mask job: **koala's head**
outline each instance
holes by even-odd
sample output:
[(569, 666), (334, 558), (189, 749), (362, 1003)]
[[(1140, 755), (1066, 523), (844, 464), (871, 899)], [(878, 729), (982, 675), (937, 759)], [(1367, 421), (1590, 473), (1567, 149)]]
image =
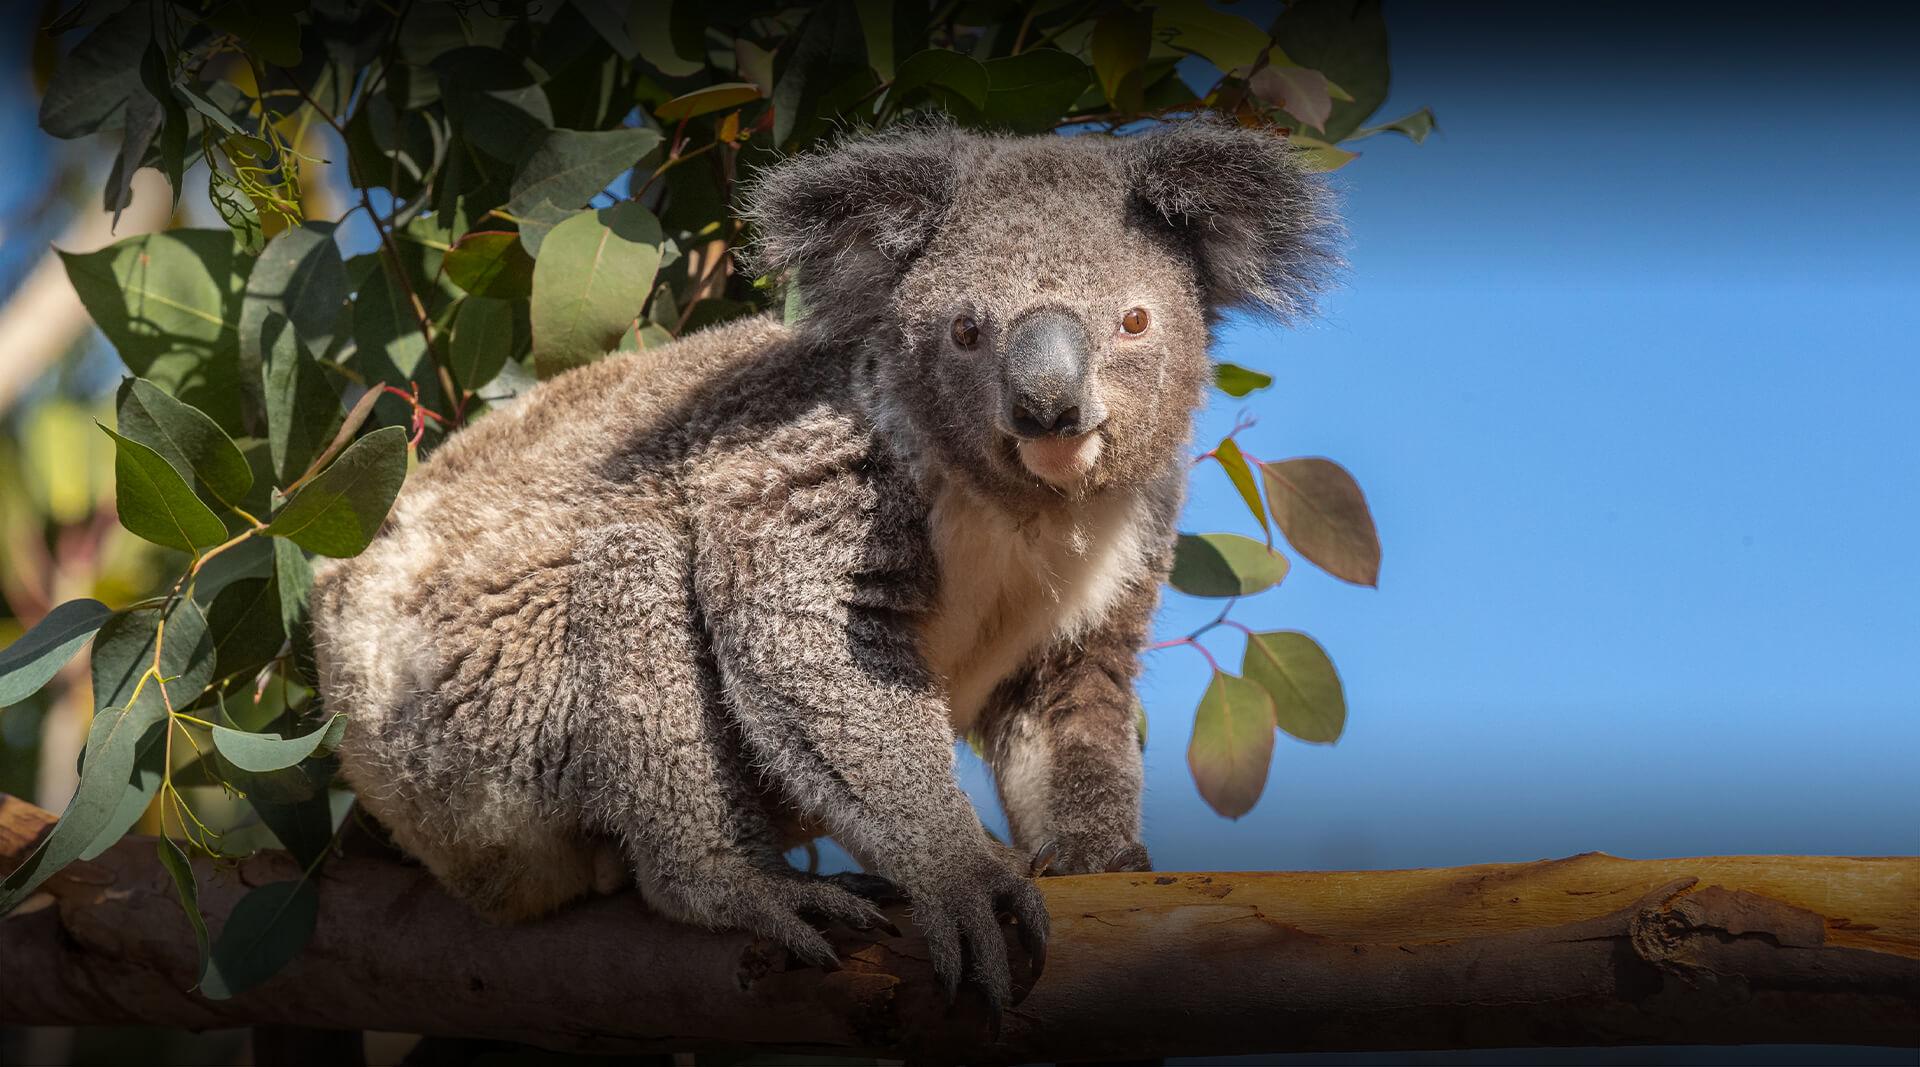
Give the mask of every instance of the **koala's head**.
[(1305, 312), (1337, 261), (1331, 249), (1335, 229), (1323, 183), (1300, 169), (1280, 135), (1196, 119), (1133, 136), (995, 137), (924, 127), (853, 140), (771, 167), (754, 187), (747, 214), (758, 224), (757, 265), (790, 272), (808, 309), (807, 328), (861, 344), (887, 422), (991, 494), (1033, 502), (1081, 498), (1159, 478), (1177, 461), (1210, 378), (1209, 333), (1224, 311), (1243, 308), (1286, 321)]

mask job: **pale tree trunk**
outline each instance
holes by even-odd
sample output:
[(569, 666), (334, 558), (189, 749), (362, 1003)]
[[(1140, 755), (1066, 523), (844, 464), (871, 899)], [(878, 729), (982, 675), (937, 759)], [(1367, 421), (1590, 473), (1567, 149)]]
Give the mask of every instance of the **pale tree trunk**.
[[(239, 998), (217, 1003), (194, 994), (196, 945), (149, 839), (132, 838), (59, 876), (0, 926), (0, 953), (9, 974), (0, 1023), (37, 1025), (154, 1024), (202, 1028), (273, 1025), (496, 1038), (570, 1050), (641, 1052), (756, 1049), (978, 1062), (1275, 1052), (1635, 1044), (1792, 1043), (1914, 1045), (1920, 1042), (1920, 858), (1741, 857), (1632, 861), (1596, 854), (1517, 865), (1346, 873), (1124, 874), (1042, 880), (1055, 926), (1046, 972), (1005, 1019), (998, 1039), (970, 994), (950, 1013), (929, 974), (923, 940), (835, 933), (845, 967), (832, 974), (792, 963), (783, 951), (742, 935), (705, 932), (650, 916), (632, 895), (596, 899), (527, 926), (491, 928), (445, 896), (424, 870), (383, 855), (346, 855), (323, 868), (318, 930), (289, 969)], [(298, 876), (287, 856), (266, 852), (223, 871), (199, 862), (200, 898), (214, 930), (247, 887)], [(16, 864), (53, 817), (24, 802), (0, 797), (0, 870)]]

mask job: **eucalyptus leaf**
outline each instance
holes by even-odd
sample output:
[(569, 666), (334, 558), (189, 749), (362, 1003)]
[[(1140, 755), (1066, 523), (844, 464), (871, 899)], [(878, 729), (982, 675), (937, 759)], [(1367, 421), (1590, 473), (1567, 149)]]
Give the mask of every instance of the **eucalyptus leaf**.
[(92, 253), (58, 253), (85, 308), (133, 373), (151, 381), (168, 394), (206, 413), (229, 434), (241, 432), (241, 397), (235, 322), (250, 260), (237, 256), (230, 234), (214, 230), (176, 230), (127, 238)]
[(1228, 362), (1223, 361), (1215, 364), (1215, 385), (1224, 392), (1235, 397), (1244, 397), (1254, 391), (1266, 388), (1272, 384), (1273, 378), (1269, 375)]
[(165, 708), (156, 701), (144, 701), (134, 709), (107, 707), (96, 713), (89, 730), (80, 782), (60, 819), (20, 865), (0, 883), (0, 916), (11, 912), (47, 879), (81, 856), (109, 822), (118, 809), (135, 762), (139, 739), (166, 716)]
[(199, 908), (197, 877), (188, 858), (176, 841), (164, 836), (156, 841), (157, 856), (173, 882), (179, 902), (194, 934), (198, 951), (198, 973), (204, 973), (209, 959), (209, 938), (204, 918)]
[(116, 446), (116, 507), (120, 524), (129, 531), (155, 544), (192, 552), (218, 545), (227, 538), (225, 525), (194, 493), (180, 473), (153, 449), (102, 427), (102, 431), (112, 437)]
[(1252, 809), (1263, 791), (1269, 770), (1275, 734), (1272, 702), (1264, 688), (1247, 679), (1216, 670), (1198, 706), (1188, 752), (1188, 765), (1202, 797), (1218, 814), (1235, 820)]
[[(90, 665), (95, 707), (187, 708), (214, 678), (215, 652), (204, 613), (194, 600), (183, 598), (175, 602), (165, 616), (166, 624), (161, 634), (159, 608), (144, 608), (117, 614), (103, 626), (94, 643)], [(158, 661), (159, 680), (142, 678), (155, 664), (155, 635), (163, 641)]]
[(238, 446), (213, 420), (199, 410), (176, 399), (145, 379), (134, 378), (124, 381), (118, 392), (116, 411), (119, 434), (148, 447), (159, 455), (185, 480), (197, 480), (214, 499), (229, 505), (239, 505), (253, 483), (253, 474)]
[(531, 295), (534, 260), (522, 246), (516, 233), (505, 231), (478, 231), (466, 234), (448, 250), (444, 259), (444, 268), (449, 278), (469, 294), (506, 300), (527, 298)]
[(580, 212), (554, 228), (544, 241), (534, 271), (531, 316), (534, 363), (540, 377), (546, 378), (600, 358), (617, 346), (620, 336), (638, 317), (660, 261), (663, 234), (658, 220), (637, 202), (626, 201), (601, 210)]
[(1303, 556), (1339, 579), (1365, 586), (1377, 586), (1381, 550), (1374, 523), (1363, 494), (1351, 475), (1337, 463), (1319, 456), (1261, 463), (1271, 515), (1289, 541)]
[(39, 126), (54, 137), (71, 140), (109, 127), (131, 93), (139, 91), (141, 58), (151, 39), (151, 16), (145, 5), (136, 4), (107, 18), (84, 37), (53, 74), (42, 95), (39, 112)]
[(1243, 675), (1266, 690), (1273, 702), (1275, 721), (1279, 728), (1302, 741), (1330, 744), (1338, 740), (1343, 732), (1347, 711), (1341, 682), (1332, 662), (1317, 642), (1307, 635), (1293, 630), (1250, 634), (1243, 664)]
[(271, 578), (250, 578), (233, 583), (219, 593), (206, 612), (210, 635), (215, 651), (215, 678), (227, 678), (252, 674), (278, 654), (285, 640), (278, 583)]
[(579, 208), (659, 145), (662, 137), (656, 130), (645, 128), (623, 128), (603, 131), (551, 130), (519, 166), (512, 179), (509, 210), (520, 216), (544, 201), (566, 208)]
[(1174, 564), (1169, 580), (1175, 589), (1190, 595), (1205, 597), (1237, 597), (1257, 593), (1279, 583), (1288, 574), (1288, 560), (1260, 542), (1234, 534), (1220, 533), (1196, 535), (1182, 533), (1176, 542)]
[(674, 98), (654, 108), (655, 115), (663, 122), (674, 122), (727, 109), (740, 107), (759, 99), (761, 94), (757, 86), (743, 82), (726, 82), (705, 87)]
[(275, 482), (279, 485), (292, 485), (323, 453), (341, 427), (343, 417), (338, 391), (329, 372), (320, 365), (304, 342), (276, 316), (266, 329), (277, 334), (265, 367), (264, 390), (269, 455)]
[(1267, 517), (1260, 497), (1259, 488), (1248, 462), (1236, 444), (1230, 437), (1221, 441), (1212, 452), (1213, 457), (1227, 475), (1254, 517), (1261, 525), (1264, 531), (1270, 531)]
[(158, 793), (165, 777), (166, 746), (163, 742), (169, 724), (164, 720), (153, 724), (136, 740), (134, 764), (112, 812), (79, 857), (83, 861), (92, 860), (122, 839), (142, 818)]
[(200, 994), (211, 1000), (228, 1000), (271, 978), (296, 957), (312, 935), (318, 916), (318, 892), (311, 879), (303, 878), (260, 885), (242, 898), (227, 917), (211, 949), (209, 962), (200, 982)]
[(988, 61), (984, 65), (989, 77), (990, 88), (983, 120), (990, 125), (1017, 133), (1041, 133), (1049, 131), (1064, 117), (1072, 104), (1092, 83), (1092, 75), (1085, 63), (1072, 55), (1050, 48), (1043, 48)]
[(344, 733), (347, 721), (345, 714), (336, 714), (307, 734), (286, 738), (244, 732), (217, 725), (212, 730), (213, 743), (221, 755), (241, 770), (256, 773), (275, 771), (291, 767), (320, 751), (336, 747)]
[(498, 375), (514, 352), (515, 332), (514, 307), (506, 301), (472, 295), (462, 302), (455, 317), (449, 345), (449, 368), (460, 386), (471, 391), (480, 389)]
[(406, 473), (407, 438), (405, 429), (393, 425), (374, 431), (351, 444), (328, 467), (299, 490), (266, 527), (265, 534), (288, 539), (311, 552), (334, 557), (351, 557), (364, 550), (380, 527), (399, 492)]
[(0, 708), (14, 705), (32, 695), (53, 678), (94, 635), (112, 615), (112, 611), (97, 600), (78, 599), (59, 604), (24, 634), (0, 652)]

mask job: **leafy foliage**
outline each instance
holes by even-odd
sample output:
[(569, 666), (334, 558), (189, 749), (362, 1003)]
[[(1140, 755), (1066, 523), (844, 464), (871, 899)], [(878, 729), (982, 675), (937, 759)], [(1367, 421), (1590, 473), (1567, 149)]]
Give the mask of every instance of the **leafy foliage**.
[[(1308, 161), (1330, 169), (1355, 157), (1341, 142), (1393, 130), (1418, 142), (1434, 129), (1430, 111), (1366, 127), (1389, 87), (1384, 25), (1372, 0), (1296, 0), (1267, 29), (1198, 0), (1003, 5), (835, 0), (813, 5), (637, 0), (555, 0), (545, 4), (331, 0), (283, 4), (145, 0), (73, 6), (44, 32), (63, 56), (45, 86), (40, 125), (57, 138), (98, 137), (119, 151), (102, 196), (111, 211), (127, 206), (135, 169), (158, 168), (179, 196), (198, 183), (225, 229), (173, 229), (62, 257), (83, 304), (128, 368), (109, 438), (120, 522), (178, 564), (159, 594), (112, 611), (92, 599), (62, 604), (0, 655), (0, 703), (31, 698), (91, 639), (95, 708), (78, 790), (57, 827), (0, 891), (2, 913), (71, 860), (103, 850), (146, 815), (164, 832), (159, 853), (202, 948), (201, 992), (218, 999), (264, 982), (298, 953), (316, 922), (316, 882), (350, 796), (333, 781), (345, 715), (317, 700), (307, 610), (313, 556), (354, 556), (371, 541), (419, 454), (540, 378), (766, 308), (805, 314), (781, 280), (743, 277), (730, 253), (752, 236), (729, 209), (735, 187), (772, 160), (836, 132), (943, 112), (964, 125), (1026, 133), (1128, 129), (1204, 110), (1292, 136)], [(1351, 582), (1375, 582), (1380, 554), (1363, 497), (1344, 470), (1322, 459), (1259, 462), (1228, 438), (1210, 452), (1258, 521), (1266, 541), (1219, 532), (1181, 537), (1172, 584), (1182, 592), (1234, 601), (1281, 584), (1290, 564), (1271, 544), (1274, 526), (1308, 559)], [(1266, 779), (1277, 727), (1310, 742), (1337, 739), (1347, 710), (1331, 661), (1304, 633), (1251, 634), (1241, 677), (1216, 669), (1196, 719), (1189, 760), (1203, 797), (1228, 817), (1251, 809)], [(209, 937), (191, 856), (232, 857), (270, 835), (302, 861), (303, 877), (253, 889)], [(1271, 385), (1268, 374), (1222, 363), (1216, 384), (1234, 398)], [(254, 815), (219, 825), (202, 816), (210, 794)], [(346, 192), (345, 208), (327, 206), (329, 182)]]

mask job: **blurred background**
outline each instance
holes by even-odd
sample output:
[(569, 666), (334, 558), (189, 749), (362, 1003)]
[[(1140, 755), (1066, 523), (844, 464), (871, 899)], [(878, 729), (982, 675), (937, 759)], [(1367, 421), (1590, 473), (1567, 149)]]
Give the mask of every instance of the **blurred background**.
[[(1384, 115), (1431, 104), (1441, 127), (1422, 147), (1382, 136), (1333, 178), (1346, 202), (1352, 268), (1316, 322), (1295, 331), (1232, 323), (1217, 354), (1275, 376), (1275, 387), (1241, 401), (1218, 395), (1196, 435), (1214, 441), (1244, 415), (1258, 420), (1238, 441), (1254, 457), (1333, 456), (1366, 488), (1386, 552), (1378, 591), (1297, 566), (1282, 588), (1235, 609), (1255, 629), (1305, 629), (1333, 653), (1351, 709), (1344, 738), (1328, 747), (1279, 738), (1264, 797), (1247, 817), (1223, 821), (1198, 798), (1184, 755), (1207, 665), (1188, 647), (1151, 652), (1141, 692), (1149, 717), (1147, 843), (1161, 869), (1376, 868), (1525, 860), (1599, 850), (1630, 856), (1920, 853), (1920, 556), (1912, 550), (1920, 518), (1920, 197), (1920, 64), (1912, 63), (1912, 18), (1871, 4), (1804, 10), (1742, 4), (1739, 17), (1654, 5), (1390, 6), (1395, 84)], [(0, 570), (0, 646), (59, 601), (89, 595), (116, 606), (145, 595), (173, 569), (113, 520), (111, 443), (96, 429), (122, 373), (47, 249), (92, 250), (111, 241), (96, 201), (113, 145), (54, 141), (35, 127), (34, 35), (6, 33), (0, 80)], [(89, 709), (82, 662), (72, 680), (0, 715), (0, 789), (62, 807)], [(1211, 465), (1196, 469), (1187, 526), (1257, 533), (1225, 478)], [(1218, 605), (1168, 593), (1157, 630), (1174, 639), (1212, 618)], [(962, 773), (993, 825), (1003, 827), (984, 766), (963, 750)], [(165, 197), (137, 194), (119, 236), (164, 223), (138, 211)], [(1239, 661), (1238, 636), (1221, 628), (1204, 639), (1223, 663)], [(217, 226), (202, 194), (181, 199), (191, 224)], [(1234, 7), (1264, 24), (1274, 4)]]

